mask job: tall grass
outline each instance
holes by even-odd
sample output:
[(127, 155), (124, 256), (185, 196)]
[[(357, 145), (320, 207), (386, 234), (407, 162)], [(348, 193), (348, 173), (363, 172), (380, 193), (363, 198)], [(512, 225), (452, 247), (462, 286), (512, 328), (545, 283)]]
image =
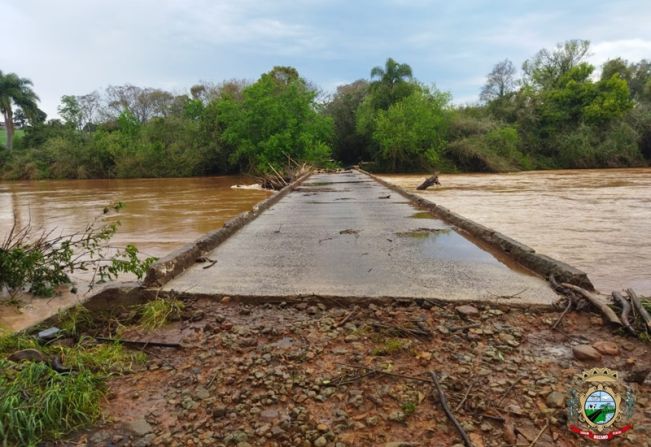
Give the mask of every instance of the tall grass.
[[(145, 360), (144, 354), (125, 351), (121, 345), (97, 345), (84, 338), (74, 347), (51, 346), (39, 346), (35, 339), (24, 335), (0, 336), (0, 443), (1, 447), (14, 446), (38, 446), (43, 442), (56, 440), (69, 433), (95, 422), (101, 415), (101, 402), (106, 392), (106, 380), (110, 375), (131, 370), (134, 365)], [(65, 366), (73, 370), (68, 373), (60, 373), (54, 370), (49, 363), (37, 362), (16, 363), (7, 359), (8, 354), (27, 348), (40, 350), (48, 360), (57, 355), (63, 359)]]

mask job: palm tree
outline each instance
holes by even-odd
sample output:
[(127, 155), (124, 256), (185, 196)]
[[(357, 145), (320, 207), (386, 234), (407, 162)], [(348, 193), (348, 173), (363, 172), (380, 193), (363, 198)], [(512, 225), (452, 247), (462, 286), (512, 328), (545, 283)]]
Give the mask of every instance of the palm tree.
[(403, 64), (399, 63), (392, 58), (388, 58), (384, 68), (377, 66), (371, 70), (371, 77), (372, 81), (370, 86), (376, 97), (376, 106), (382, 109), (386, 109), (395, 102), (410, 94), (412, 89), (408, 82), (412, 80), (413, 76), (411, 67), (407, 64)]
[(6, 132), (6, 145), (8, 150), (12, 149), (13, 144), (14, 126), (13, 105), (19, 106), (28, 116), (36, 114), (39, 111), (37, 105), (38, 97), (31, 88), (32, 81), (26, 78), (20, 78), (16, 73), (9, 73), (5, 74), (0, 70), (0, 111), (3, 115)]

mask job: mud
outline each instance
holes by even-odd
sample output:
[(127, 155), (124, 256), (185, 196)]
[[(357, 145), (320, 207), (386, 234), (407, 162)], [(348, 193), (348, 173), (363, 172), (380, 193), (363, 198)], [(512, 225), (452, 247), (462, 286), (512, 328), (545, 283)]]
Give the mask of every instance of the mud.
[[(105, 423), (73, 437), (59, 445), (166, 446), (422, 446), (461, 446), (459, 436), (443, 414), (428, 382), (364, 373), (345, 365), (359, 365), (427, 379), (429, 370), (438, 372), (451, 407), (477, 447), (508, 445), (501, 417), (513, 422), (517, 445), (528, 446), (549, 419), (550, 425), (537, 442), (537, 447), (587, 445), (567, 429), (563, 403), (550, 404), (551, 392), (567, 393), (574, 375), (592, 366), (609, 367), (625, 373), (651, 364), (650, 345), (610, 333), (596, 314), (568, 313), (557, 332), (549, 329), (559, 313), (532, 311), (504, 311), (487, 304), (468, 311), (451, 304), (431, 307), (430, 303), (359, 307), (307, 303), (250, 305), (226, 299), (188, 299), (187, 318), (148, 335), (152, 339), (182, 341), (184, 349), (148, 348), (149, 360), (143, 371), (113, 380), (109, 386), (109, 398), (104, 406)], [(648, 446), (651, 433), (651, 386), (648, 380), (643, 384), (631, 384), (638, 398), (633, 430), (609, 446)], [(617, 344), (619, 355), (605, 356), (597, 365), (572, 358), (572, 346), (606, 339)], [(136, 328), (125, 331), (124, 337), (139, 337)]]

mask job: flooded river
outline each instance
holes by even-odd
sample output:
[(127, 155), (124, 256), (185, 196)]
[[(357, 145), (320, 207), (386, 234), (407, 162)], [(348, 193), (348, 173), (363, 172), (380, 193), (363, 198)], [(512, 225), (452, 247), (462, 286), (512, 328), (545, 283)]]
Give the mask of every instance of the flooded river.
[(386, 175), (385, 179), (418, 193), (426, 198), (528, 245), (537, 251), (568, 263), (587, 272), (597, 289), (605, 293), (630, 286), (645, 295), (651, 295), (651, 168), (634, 169), (537, 171), (505, 174), (464, 174), (439, 176), (442, 184), (426, 192), (415, 191), (415, 187), (424, 179), (424, 175)]
[(124, 208), (111, 220), (119, 220), (121, 225), (111, 244), (122, 246), (132, 242), (144, 254), (160, 257), (210, 231), (221, 227), (224, 222), (243, 211), (249, 210), (256, 203), (269, 195), (265, 190), (231, 189), (231, 185), (253, 183), (250, 178), (235, 176), (205, 178), (46, 181), (28, 182), (0, 182), (0, 240), (10, 230), (15, 215), (19, 227), (30, 222), (33, 228), (61, 231), (76, 231), (100, 215), (104, 207), (119, 201), (124, 203)]
[[(134, 243), (144, 255), (160, 257), (210, 231), (221, 227), (223, 223), (267, 197), (271, 193), (261, 190), (231, 189), (231, 185), (252, 183), (251, 178), (232, 176), (207, 178), (44, 181), (30, 182), (0, 182), (0, 239), (3, 240), (11, 229), (15, 215), (18, 227), (30, 224), (34, 229), (67, 233), (80, 230), (95, 219), (119, 220), (121, 224), (117, 233), (111, 241), (111, 246), (123, 246)], [(0, 328), (22, 329), (63, 308), (73, 305), (89, 293), (85, 285), (86, 275), (77, 273), (72, 277), (80, 286), (77, 295), (62, 289), (63, 294), (55, 300), (23, 297), (20, 309), (13, 306), (0, 306)], [(119, 201), (126, 205), (120, 212), (107, 218), (103, 216), (103, 207)], [(130, 275), (123, 275), (121, 279), (131, 279)]]

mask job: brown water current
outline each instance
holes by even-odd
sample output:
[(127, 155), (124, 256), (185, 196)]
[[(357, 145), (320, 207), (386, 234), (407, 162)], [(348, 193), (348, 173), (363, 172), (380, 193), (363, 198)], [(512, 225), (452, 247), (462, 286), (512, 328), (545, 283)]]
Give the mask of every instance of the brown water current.
[(382, 177), (449, 209), (509, 236), (532, 247), (537, 251), (568, 263), (587, 272), (597, 289), (605, 293), (630, 286), (644, 295), (651, 295), (651, 168), (631, 169), (538, 171), (502, 174), (466, 174), (440, 175), (441, 185), (424, 192), (416, 191), (415, 187), (424, 179), (426, 175), (386, 175)]
[[(87, 180), (0, 182), (0, 240), (4, 240), (16, 218), (17, 228), (29, 224), (36, 230), (53, 230), (55, 234), (78, 231), (98, 217), (110, 221), (119, 220), (121, 224), (117, 233), (111, 241), (112, 246), (136, 245), (144, 255), (160, 257), (208, 232), (221, 227), (223, 223), (240, 213), (249, 209), (269, 195), (267, 191), (252, 189), (231, 189), (232, 185), (253, 183), (253, 179), (239, 176), (224, 176), (200, 178), (155, 179)], [(39, 319), (40, 314), (51, 314), (50, 300), (36, 299), (22, 309), (22, 315), (5, 306), (0, 308), (0, 324), (17, 329), (25, 326), (28, 322)], [(119, 201), (126, 206), (116, 215), (103, 218), (103, 207)], [(55, 301), (57, 306), (73, 303), (80, 298), (82, 291), (80, 286), (80, 296), (68, 294)]]

